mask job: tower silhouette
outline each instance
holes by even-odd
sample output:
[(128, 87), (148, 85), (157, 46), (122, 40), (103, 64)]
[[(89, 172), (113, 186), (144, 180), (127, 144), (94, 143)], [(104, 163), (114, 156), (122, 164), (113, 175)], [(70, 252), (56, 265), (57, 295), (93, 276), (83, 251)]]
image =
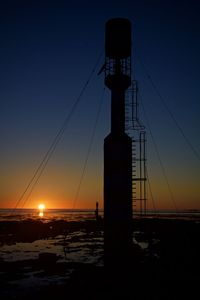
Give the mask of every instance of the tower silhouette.
[(118, 267), (127, 265), (130, 255), (132, 242), (132, 140), (125, 132), (125, 93), (131, 84), (131, 24), (129, 20), (121, 18), (116, 18), (107, 21), (105, 35), (105, 84), (111, 91), (111, 131), (104, 141), (104, 245), (105, 267), (115, 268), (116, 263)]

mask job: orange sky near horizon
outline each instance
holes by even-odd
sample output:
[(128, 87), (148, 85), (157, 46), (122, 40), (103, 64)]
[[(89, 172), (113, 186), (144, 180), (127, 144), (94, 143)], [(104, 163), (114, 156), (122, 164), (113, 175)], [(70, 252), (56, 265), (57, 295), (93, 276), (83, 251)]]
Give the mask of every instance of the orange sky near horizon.
[[(76, 193), (75, 188), (70, 191), (70, 189), (64, 191), (58, 186), (57, 188), (52, 186), (42, 186), (42, 182), (36, 189), (28, 200), (26, 200), (25, 205), (23, 205), (25, 200), (22, 200), (16, 208), (32, 208), (37, 209), (40, 203), (44, 203), (47, 210), (48, 209), (95, 209), (96, 202), (99, 201), (99, 209), (103, 209), (103, 184), (99, 184), (97, 187), (94, 183), (88, 186), (83, 186), (80, 190), (80, 192), (76, 200), (75, 195)], [(173, 189), (173, 199), (172, 199), (166, 186), (162, 185), (158, 183), (157, 188), (153, 181), (151, 183), (151, 187), (153, 194), (154, 204), (152, 201), (151, 195), (148, 190), (148, 194), (147, 209), (155, 209), (159, 210), (166, 209), (175, 210), (175, 204), (178, 210), (189, 209), (200, 209), (200, 203), (198, 195), (200, 194), (199, 188), (196, 188), (195, 185), (184, 185), (176, 186), (176, 190)], [(13, 197), (9, 196), (12, 194), (10, 190), (4, 193), (4, 199), (1, 192), (0, 204), (0, 208), (14, 208), (19, 200), (20, 199), (15, 197), (18, 192), (13, 193)], [(14, 188), (11, 190), (14, 192)]]

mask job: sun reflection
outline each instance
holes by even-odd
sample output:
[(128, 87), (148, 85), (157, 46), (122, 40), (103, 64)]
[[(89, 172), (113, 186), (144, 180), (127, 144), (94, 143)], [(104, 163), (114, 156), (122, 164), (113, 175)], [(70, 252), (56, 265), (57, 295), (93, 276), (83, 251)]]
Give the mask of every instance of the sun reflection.
[(44, 215), (43, 211), (40, 211), (39, 213), (39, 217), (43, 217)]
[(39, 217), (43, 217), (44, 216), (44, 212), (45, 206), (43, 203), (41, 203), (38, 205), (39, 213)]

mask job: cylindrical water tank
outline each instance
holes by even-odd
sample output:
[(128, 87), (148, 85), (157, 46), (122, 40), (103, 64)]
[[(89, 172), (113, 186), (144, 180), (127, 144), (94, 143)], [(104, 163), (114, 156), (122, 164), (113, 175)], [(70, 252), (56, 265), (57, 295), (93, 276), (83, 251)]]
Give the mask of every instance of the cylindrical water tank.
[(107, 57), (108, 57), (112, 59), (121, 59), (126, 58), (131, 56), (131, 24), (129, 20), (128, 19), (120, 18), (110, 19), (106, 24), (105, 49), (106, 58)]

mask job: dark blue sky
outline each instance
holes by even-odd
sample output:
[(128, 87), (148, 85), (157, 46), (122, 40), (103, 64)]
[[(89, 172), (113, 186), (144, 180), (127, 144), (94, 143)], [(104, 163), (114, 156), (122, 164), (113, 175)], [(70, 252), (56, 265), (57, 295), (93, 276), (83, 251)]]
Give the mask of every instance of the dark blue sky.
[[(58, 1), (8, 1), (4, 4), (0, 4), (0, 45), (1, 49), (0, 62), (1, 69), (0, 74), (0, 134), (1, 140), (0, 161), (1, 171), (0, 206), (14, 206), (69, 111), (80, 92), (99, 55), (104, 49), (104, 30), (106, 20), (115, 17), (127, 17), (132, 22), (133, 34), (133, 77), (138, 80), (141, 95), (153, 134), (166, 170), (178, 207), (199, 207), (199, 161), (189, 148), (152, 87), (138, 58), (142, 61), (157, 88), (181, 127), (197, 151), (200, 151), (199, 133), (200, 129), (200, 90), (199, 86), (200, 54), (200, 1)], [(95, 74), (70, 121), (64, 136), (46, 170), (27, 205), (34, 206), (40, 197), (46, 200), (50, 206), (72, 206), (83, 166), (94, 124), (100, 99), (103, 89), (103, 73), (100, 77)], [(106, 91), (93, 146), (77, 204), (78, 207), (93, 207), (97, 199), (102, 206), (103, 148), (103, 139), (110, 130), (110, 91)], [(156, 206), (174, 208), (169, 199), (169, 195), (147, 127), (148, 139), (148, 164)], [(98, 67), (99, 70), (104, 60), (103, 56)]]

